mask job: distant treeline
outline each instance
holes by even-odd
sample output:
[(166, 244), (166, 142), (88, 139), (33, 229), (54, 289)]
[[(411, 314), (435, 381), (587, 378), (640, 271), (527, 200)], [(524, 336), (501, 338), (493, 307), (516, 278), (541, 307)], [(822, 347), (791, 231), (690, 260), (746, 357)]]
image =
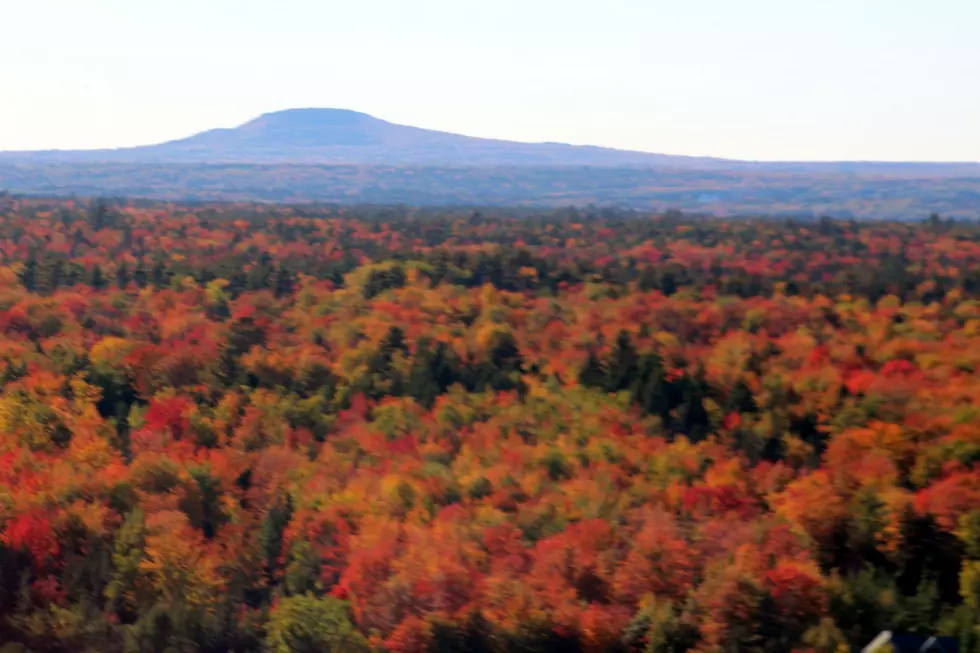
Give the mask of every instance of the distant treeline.
[(898, 167), (891, 175), (820, 171), (803, 167), (790, 172), (745, 166), (728, 170), (686, 170), (667, 168), (509, 167), (421, 167), (213, 164), (107, 164), (29, 163), (16, 165), (0, 163), (0, 187), (31, 194), (94, 196), (105, 195), (181, 200), (220, 200), (272, 202), (403, 203), (414, 205), (525, 205), (537, 207), (598, 204), (657, 211), (675, 209), (726, 216), (761, 215), (909, 220), (935, 212), (954, 218), (973, 219), (980, 217), (980, 176), (946, 177), (917, 176)]

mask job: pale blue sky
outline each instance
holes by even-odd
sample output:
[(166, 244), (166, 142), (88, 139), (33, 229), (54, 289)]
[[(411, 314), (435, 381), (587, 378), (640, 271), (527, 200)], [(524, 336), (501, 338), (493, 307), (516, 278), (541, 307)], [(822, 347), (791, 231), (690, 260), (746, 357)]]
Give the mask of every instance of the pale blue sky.
[(392, 121), (488, 137), (595, 144), (668, 153), (766, 159), (980, 160), (980, 0), (171, 0), (2, 0), (0, 47), (0, 149), (103, 147), (157, 142), (217, 126), (234, 126), (261, 113), (291, 107), (324, 106), (361, 110)]

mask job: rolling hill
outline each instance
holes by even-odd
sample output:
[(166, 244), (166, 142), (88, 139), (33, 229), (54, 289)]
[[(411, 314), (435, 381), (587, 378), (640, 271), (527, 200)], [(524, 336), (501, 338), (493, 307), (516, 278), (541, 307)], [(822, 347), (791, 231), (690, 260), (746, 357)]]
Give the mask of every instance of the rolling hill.
[(654, 166), (700, 167), (720, 163), (720, 159), (676, 156), (554, 143), (528, 143), (472, 137), (391, 123), (363, 113), (340, 109), (292, 109), (263, 115), (237, 128), (209, 130), (183, 139), (152, 145), (127, 148), (95, 150), (62, 150), (0, 153), (0, 162), (128, 162), (182, 163), (193, 162), (222, 163), (299, 163), (365, 165), (499, 165)]
[(980, 177), (980, 163), (870, 162), (753, 162), (718, 158), (673, 155), (557, 143), (529, 143), (475, 137), (397, 124), (347, 109), (303, 108), (268, 113), (235, 128), (212, 129), (181, 139), (158, 144), (116, 149), (0, 152), (0, 163), (128, 163), (299, 164), (413, 166), (545, 166), (667, 168), (702, 170), (750, 170), (770, 172), (825, 172), (895, 176)]
[(365, 203), (403, 202), (420, 205), (513, 205), (540, 206), (602, 204), (652, 210), (671, 208), (725, 215), (835, 215), (840, 217), (914, 219), (936, 212), (953, 217), (976, 219), (980, 212), (980, 163), (792, 162), (754, 162), (660, 154), (554, 143), (528, 143), (480, 138), (395, 124), (359, 112), (337, 109), (295, 109), (266, 114), (236, 128), (208, 130), (183, 139), (152, 145), (118, 149), (0, 152), (0, 188), (27, 194), (64, 195), (105, 195), (176, 199)]

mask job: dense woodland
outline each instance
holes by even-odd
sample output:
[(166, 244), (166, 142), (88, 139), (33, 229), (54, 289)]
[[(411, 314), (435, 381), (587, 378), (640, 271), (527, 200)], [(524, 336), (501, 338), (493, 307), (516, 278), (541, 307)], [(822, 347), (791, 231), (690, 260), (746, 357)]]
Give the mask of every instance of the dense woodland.
[(944, 166), (942, 170), (930, 170), (927, 164), (812, 164), (738, 164), (718, 169), (558, 166), (399, 166), (365, 165), (169, 163), (78, 163), (6, 162), (0, 152), (0, 186), (25, 193), (54, 195), (150, 197), (164, 200), (369, 203), (405, 203), (415, 205), (486, 205), (547, 207), (594, 204), (657, 212), (672, 208), (720, 216), (791, 215), (806, 219), (827, 215), (845, 219), (918, 220), (934, 212), (966, 221), (980, 219), (980, 165)]
[(177, 205), (19, 199), (0, 208), (0, 652), (158, 652), (625, 653), (844, 652), (864, 645), (882, 629), (959, 636), (963, 652), (980, 653), (980, 227), (932, 218), (917, 224), (693, 219), (596, 211), (419, 211), (400, 208), (319, 209), (241, 205)]

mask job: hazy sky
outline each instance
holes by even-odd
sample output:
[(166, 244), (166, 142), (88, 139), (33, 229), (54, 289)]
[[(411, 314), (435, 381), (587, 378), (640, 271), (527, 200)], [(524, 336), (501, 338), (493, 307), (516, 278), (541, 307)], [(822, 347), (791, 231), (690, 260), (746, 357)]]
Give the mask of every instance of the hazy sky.
[(361, 110), (392, 121), (479, 136), (595, 144), (668, 153), (766, 159), (980, 160), (980, 0), (6, 0), (2, 0), (0, 48), (0, 149), (110, 147), (156, 142), (219, 126), (234, 126), (264, 112), (293, 107), (322, 106)]

